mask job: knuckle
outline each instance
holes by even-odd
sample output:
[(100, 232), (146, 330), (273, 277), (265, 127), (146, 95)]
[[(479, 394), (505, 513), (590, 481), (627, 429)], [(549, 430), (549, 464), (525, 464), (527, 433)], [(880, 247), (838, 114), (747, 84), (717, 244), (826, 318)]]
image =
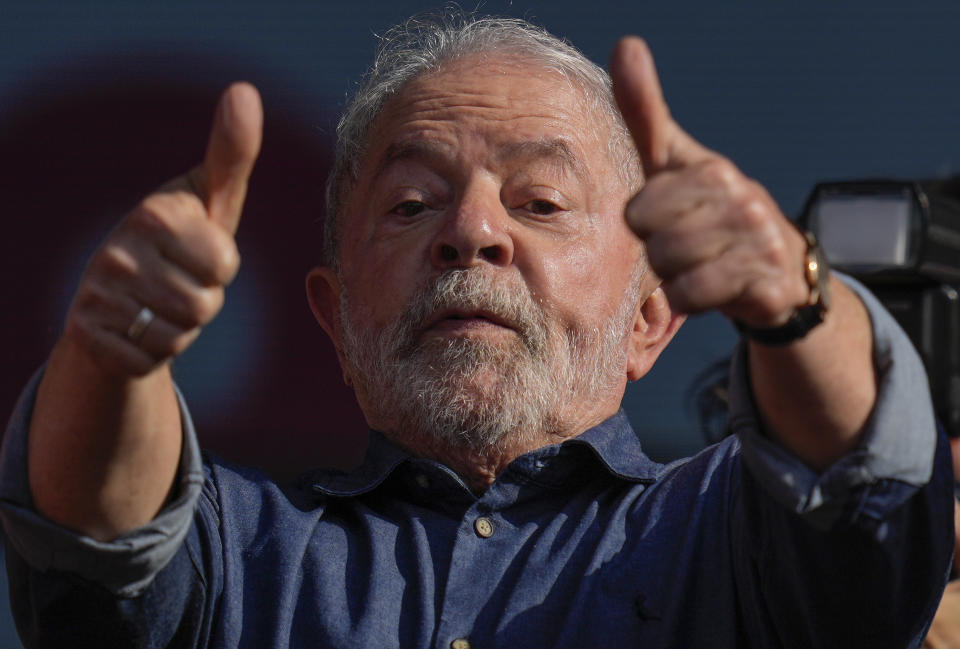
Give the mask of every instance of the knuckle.
[(770, 239), (772, 220), (772, 214), (766, 201), (751, 193), (745, 193), (738, 196), (734, 201), (733, 207), (743, 228), (747, 230), (756, 230), (763, 234), (766, 238)]
[(137, 235), (151, 238), (161, 235), (169, 235), (175, 231), (173, 223), (175, 216), (168, 194), (155, 194), (146, 198), (128, 217), (128, 223)]
[(145, 198), (129, 217), (130, 223), (138, 232), (151, 236), (162, 235), (175, 235), (183, 226), (183, 221), (202, 215), (203, 206), (194, 194), (184, 191), (154, 193)]
[(784, 289), (779, 283), (771, 281), (753, 283), (746, 295), (747, 299), (744, 306), (749, 319), (763, 325), (775, 326), (781, 324), (786, 319), (784, 315), (792, 312), (793, 307), (786, 298), (786, 293)]
[(136, 256), (123, 244), (114, 240), (110, 240), (103, 245), (91, 261), (89, 267), (93, 273), (114, 278), (119, 277), (128, 278), (136, 275), (140, 268), (140, 264)]
[(757, 326), (778, 326), (783, 324), (803, 301), (803, 287), (797, 286), (795, 279), (786, 274), (772, 273), (748, 283), (738, 301), (738, 307), (742, 314), (741, 319)]
[(110, 300), (107, 290), (99, 283), (90, 278), (86, 278), (81, 283), (74, 297), (72, 307), (72, 311), (81, 311), (94, 310), (110, 305)]
[(211, 279), (216, 283), (222, 285), (229, 284), (238, 272), (240, 264), (240, 257), (238, 249), (232, 238), (224, 234), (214, 247), (210, 256), (210, 267)]
[(795, 271), (801, 266), (793, 258), (790, 246), (781, 228), (772, 220), (768, 219), (765, 222), (754, 224), (755, 255), (758, 262), (766, 265), (767, 272), (785, 273), (791, 271)]
[(731, 192), (733, 192), (741, 180), (741, 175), (737, 167), (727, 158), (721, 156), (717, 156), (701, 163), (699, 171), (701, 179), (706, 185), (719, 188)]
[(195, 298), (183, 296), (180, 300), (176, 310), (178, 314), (177, 319), (178, 323), (188, 328), (199, 326), (205, 322), (203, 316), (202, 307), (199, 302)]
[(166, 195), (171, 202), (173, 207), (177, 214), (193, 217), (201, 217), (205, 215), (205, 209), (201, 200), (194, 192), (189, 189), (171, 192)]
[(211, 222), (204, 220), (195, 223), (196, 227), (193, 231), (188, 244), (190, 273), (204, 286), (222, 286), (228, 284), (234, 277), (239, 267), (240, 257), (235, 241), (230, 235)]
[(180, 303), (179, 310), (181, 315), (180, 320), (182, 324), (188, 328), (195, 328), (206, 324), (214, 318), (221, 308), (224, 300), (223, 295), (223, 290), (219, 288), (209, 288), (190, 291), (180, 296)]
[(217, 287), (213, 288), (202, 288), (192, 284), (187, 284), (177, 281), (171, 281), (155, 285), (150, 294), (148, 304), (158, 305), (160, 310), (172, 323), (185, 328), (193, 328), (207, 323), (216, 315), (222, 303), (222, 297), (217, 298), (217, 293), (222, 294), (223, 289)]
[(220, 288), (208, 288), (198, 293), (195, 300), (195, 311), (198, 317), (197, 325), (205, 324), (211, 321), (219, 312), (224, 302), (224, 291)]
[(752, 287), (751, 294), (753, 306), (761, 313), (768, 316), (778, 312), (783, 301), (783, 291), (779, 283), (771, 281), (756, 282)]
[(190, 290), (177, 286), (156, 286), (150, 296), (148, 303), (160, 306), (160, 312), (170, 321), (182, 326), (190, 327), (198, 325), (199, 319), (196, 304)]

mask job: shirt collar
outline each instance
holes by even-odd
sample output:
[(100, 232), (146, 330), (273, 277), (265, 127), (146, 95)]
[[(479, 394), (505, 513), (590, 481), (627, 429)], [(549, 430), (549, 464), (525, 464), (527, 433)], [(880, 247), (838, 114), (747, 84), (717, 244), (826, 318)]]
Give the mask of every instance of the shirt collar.
[(363, 462), (357, 467), (347, 472), (335, 469), (316, 469), (305, 474), (297, 481), (300, 485), (316, 493), (333, 496), (349, 497), (369, 492), (380, 484), (400, 465), (413, 456), (390, 442), (379, 432), (370, 429), (368, 445)]
[[(576, 437), (563, 442), (560, 447), (589, 449), (605, 470), (617, 478), (633, 482), (654, 482), (662, 471), (664, 466), (651, 460), (643, 453), (639, 440), (622, 408), (614, 415)], [(318, 469), (303, 475), (298, 482), (304, 487), (318, 494), (343, 497), (355, 496), (371, 491), (386, 480), (398, 467), (413, 459), (412, 455), (395, 445), (378, 432), (371, 430), (369, 436), (369, 444), (363, 463), (348, 473), (334, 469)], [(514, 462), (525, 464), (533, 455), (556, 454), (558, 448), (534, 450)]]
[(620, 409), (617, 413), (578, 436), (566, 441), (564, 445), (584, 445), (594, 452), (597, 458), (609, 472), (618, 477), (632, 482), (654, 482), (662, 472), (663, 466), (647, 457), (642, 451), (641, 444), (624, 411)]

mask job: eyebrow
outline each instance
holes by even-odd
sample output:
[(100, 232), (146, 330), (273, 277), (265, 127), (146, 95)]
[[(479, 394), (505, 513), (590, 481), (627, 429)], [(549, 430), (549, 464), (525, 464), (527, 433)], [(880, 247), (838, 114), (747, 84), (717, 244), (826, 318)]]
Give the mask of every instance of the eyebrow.
[[(545, 137), (540, 139), (512, 142), (501, 145), (497, 153), (497, 160), (516, 162), (544, 160), (554, 164), (562, 170), (570, 170), (583, 181), (588, 177), (587, 170), (581, 158), (576, 155), (570, 145), (562, 138)], [(451, 146), (432, 140), (417, 140), (391, 143), (386, 149), (375, 170), (374, 178), (378, 177), (395, 161), (405, 159), (421, 160), (428, 163), (441, 165), (449, 160), (451, 153)]]
[(393, 163), (398, 160), (406, 159), (421, 160), (426, 162), (441, 163), (449, 158), (449, 147), (433, 140), (418, 140), (414, 141), (396, 142), (390, 144), (385, 151), (374, 172), (373, 178), (377, 178)]
[(498, 158), (509, 160), (543, 160), (555, 164), (562, 170), (571, 170), (580, 180), (586, 180), (588, 174), (582, 159), (576, 155), (568, 143), (562, 138), (542, 138), (537, 140), (530, 140), (510, 143), (501, 147)]

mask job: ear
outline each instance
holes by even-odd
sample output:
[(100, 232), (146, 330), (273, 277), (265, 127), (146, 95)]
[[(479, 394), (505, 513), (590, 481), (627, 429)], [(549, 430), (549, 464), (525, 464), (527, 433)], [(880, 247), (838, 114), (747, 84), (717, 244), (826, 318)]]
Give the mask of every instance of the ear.
[(338, 356), (345, 384), (350, 385), (350, 380), (345, 370), (346, 366), (342, 346), (340, 322), (340, 302), (341, 288), (339, 279), (336, 274), (331, 268), (324, 266), (319, 266), (312, 269), (306, 277), (306, 288), (307, 298), (311, 309), (317, 321), (330, 338), (333, 343)]
[(645, 375), (649, 370), (685, 320), (685, 315), (673, 312), (663, 290), (658, 286), (643, 300), (638, 304), (630, 337), (627, 359), (627, 379), (633, 382)]

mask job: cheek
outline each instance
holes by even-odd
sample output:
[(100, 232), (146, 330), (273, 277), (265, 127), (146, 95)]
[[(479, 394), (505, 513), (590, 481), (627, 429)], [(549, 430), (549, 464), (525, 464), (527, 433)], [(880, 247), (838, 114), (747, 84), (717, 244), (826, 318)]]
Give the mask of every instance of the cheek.
[(616, 279), (620, 270), (610, 266), (613, 262), (606, 255), (610, 252), (601, 246), (576, 245), (567, 247), (544, 261), (544, 275), (547, 297), (556, 309), (567, 327), (590, 328), (599, 324), (611, 313), (623, 292)]
[(585, 328), (604, 327), (620, 308), (641, 249), (639, 241), (626, 224), (622, 216), (622, 195), (610, 192), (592, 205), (585, 223), (589, 223), (577, 239), (555, 249), (554, 254), (546, 256), (543, 263), (546, 284), (549, 288), (551, 300), (568, 327)]
[(356, 316), (362, 318), (366, 324), (379, 328), (393, 323), (398, 315), (404, 308), (416, 288), (416, 283), (411, 277), (408, 269), (396, 259), (380, 257), (389, 260), (376, 263), (344, 264), (344, 276), (352, 279), (346, 286)]
[(424, 261), (426, 253), (426, 245), (421, 237), (378, 238), (372, 229), (356, 227), (344, 233), (341, 262), (343, 277), (351, 278), (346, 287), (353, 300), (355, 313), (360, 314), (360, 304), (367, 323), (372, 326), (381, 327), (392, 324), (409, 302), (413, 294), (421, 287), (424, 277)]

